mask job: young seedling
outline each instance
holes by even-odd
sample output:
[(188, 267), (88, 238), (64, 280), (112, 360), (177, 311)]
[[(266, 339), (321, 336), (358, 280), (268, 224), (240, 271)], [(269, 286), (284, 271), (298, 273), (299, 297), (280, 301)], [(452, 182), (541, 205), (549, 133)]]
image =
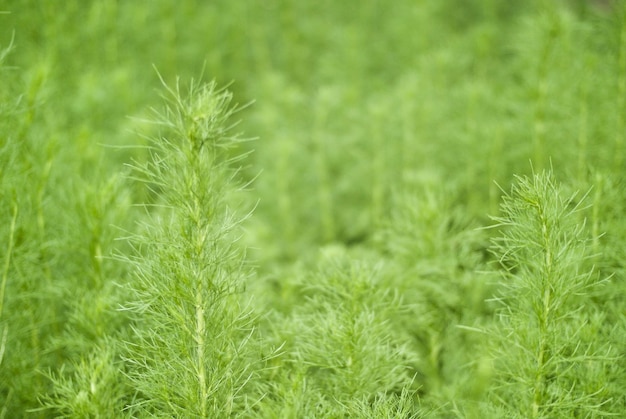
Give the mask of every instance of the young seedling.
[(510, 193), (505, 195), (501, 206), (502, 216), (494, 218), (502, 234), (494, 240), (493, 249), (502, 267), (502, 290), (497, 299), (501, 304), (495, 338), (497, 345), (495, 356), (497, 381), (491, 392), (491, 401), (509, 417), (541, 418), (554, 417), (588, 417), (605, 413), (606, 387), (601, 377), (606, 373), (609, 361), (608, 350), (593, 332), (597, 326), (597, 309), (589, 298), (599, 281), (586, 262), (588, 258), (586, 226), (576, 214), (582, 207), (585, 196), (565, 195), (564, 188), (558, 185), (551, 171), (544, 171), (529, 177), (517, 177)]
[(167, 104), (164, 111), (155, 111), (155, 122), (162, 130), (150, 143), (150, 161), (133, 165), (137, 177), (156, 193), (155, 203), (146, 208), (146, 219), (140, 231), (132, 239), (136, 254), (130, 258), (135, 267), (134, 299), (125, 306), (135, 315), (135, 338), (125, 344), (128, 376), (139, 395), (130, 408), (142, 414), (166, 414), (178, 417), (228, 417), (245, 411), (250, 400), (261, 395), (253, 382), (259, 360), (255, 354), (254, 313), (246, 307), (241, 294), (247, 274), (244, 250), (239, 246), (237, 230), (242, 218), (231, 206), (231, 195), (242, 187), (236, 182), (237, 172), (233, 166), (242, 156), (231, 157), (230, 153), (242, 140), (231, 132), (233, 126), (231, 118), (238, 108), (231, 105), (232, 94), (213, 83), (203, 84), (192, 82), (187, 92), (183, 93), (178, 80), (174, 88), (165, 87)]

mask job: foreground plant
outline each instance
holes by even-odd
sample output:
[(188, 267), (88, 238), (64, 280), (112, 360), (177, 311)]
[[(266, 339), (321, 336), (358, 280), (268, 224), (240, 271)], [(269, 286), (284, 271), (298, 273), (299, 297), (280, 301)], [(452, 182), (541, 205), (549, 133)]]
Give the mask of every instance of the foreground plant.
[(501, 207), (503, 216), (495, 219), (502, 230), (501, 236), (496, 240), (494, 249), (504, 270), (503, 290), (498, 300), (502, 304), (496, 338), (498, 347), (495, 358), (497, 382), (490, 394), (493, 404), (503, 417), (544, 418), (551, 417), (592, 417), (605, 414), (611, 400), (606, 394), (611, 349), (602, 345), (599, 333), (603, 319), (602, 311), (593, 304), (591, 297), (599, 282), (588, 264), (587, 237), (584, 223), (578, 215), (583, 200), (574, 195), (565, 195), (564, 188), (557, 184), (551, 172), (543, 172), (529, 177), (518, 177), (510, 193), (504, 196)]
[(158, 194), (155, 203), (146, 208), (146, 218), (141, 232), (131, 238), (136, 252), (132, 260), (135, 266), (134, 298), (125, 307), (135, 315), (135, 338), (125, 344), (128, 376), (137, 393), (136, 401), (128, 408), (136, 414), (153, 414), (171, 417), (225, 417), (242, 412), (259, 394), (252, 380), (258, 360), (253, 349), (255, 316), (242, 300), (242, 291), (247, 273), (244, 252), (237, 243), (237, 230), (242, 218), (231, 205), (231, 195), (238, 190), (235, 170), (231, 168), (240, 157), (228, 157), (241, 140), (231, 133), (230, 119), (238, 108), (231, 106), (231, 94), (212, 83), (201, 85), (193, 82), (184, 96), (177, 81), (175, 88), (167, 88), (167, 106), (163, 112), (157, 112), (155, 121), (163, 130), (163, 134), (150, 140), (150, 161), (134, 166), (137, 178)]

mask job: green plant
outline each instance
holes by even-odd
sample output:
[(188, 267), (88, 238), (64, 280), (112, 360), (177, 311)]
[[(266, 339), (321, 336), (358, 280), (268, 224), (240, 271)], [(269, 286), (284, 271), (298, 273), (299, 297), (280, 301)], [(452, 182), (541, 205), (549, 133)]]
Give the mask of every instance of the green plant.
[(163, 131), (150, 141), (150, 159), (146, 164), (134, 163), (135, 176), (156, 194), (155, 203), (148, 206), (141, 230), (131, 238), (136, 254), (129, 259), (135, 266), (134, 297), (125, 306), (135, 317), (133, 326), (134, 336), (124, 344), (124, 358), (130, 383), (137, 392), (137, 398), (128, 408), (139, 413), (183, 417), (212, 417), (238, 415), (250, 408), (262, 394), (254, 378), (262, 361), (256, 349), (255, 316), (243, 292), (248, 271), (243, 250), (237, 243), (241, 218), (233, 208), (233, 196), (241, 187), (237, 182), (237, 172), (233, 167), (243, 156), (229, 157), (242, 140), (232, 133), (232, 115), (239, 109), (230, 105), (232, 95), (228, 91), (218, 89), (214, 83), (202, 85), (192, 82), (187, 93), (183, 93), (177, 81), (175, 88), (167, 88), (168, 104), (164, 111), (155, 113), (155, 122)]
[(38, 393), (45, 392), (46, 382), (38, 371), (55, 362), (59, 353), (49, 347), (52, 337), (59, 328), (60, 318), (57, 305), (49, 303), (57, 294), (53, 282), (54, 273), (59, 272), (59, 266), (56, 261), (55, 239), (51, 239), (49, 221), (54, 218), (58, 222), (62, 217), (55, 217), (49, 186), (56, 153), (54, 141), (47, 140), (41, 133), (42, 121), (40, 113), (45, 95), (45, 76), (43, 72), (34, 74), (32, 78), (21, 79), (17, 70), (5, 64), (10, 58), (10, 46), (0, 54), (0, 74), (8, 87), (0, 89), (0, 166), (0, 203), (3, 219), (7, 221), (0, 234), (3, 244), (3, 266), (0, 286), (1, 302), (0, 325), (2, 336), (2, 362), (0, 372), (0, 393), (3, 399), (1, 411), (3, 415), (12, 412), (15, 406), (35, 407)]
[(330, 246), (323, 250), (318, 262), (319, 272), (312, 275), (305, 273), (295, 281), (303, 297), (302, 304), (286, 315), (275, 314), (272, 318), (273, 322), (277, 340), (285, 342), (285, 353), (277, 361), (276, 369), (268, 379), (274, 384), (261, 406), (262, 417), (371, 417), (377, 412), (382, 415), (397, 411), (413, 418), (419, 411), (416, 394), (420, 384), (416, 379), (415, 367), (418, 356), (409, 346), (409, 340), (400, 327), (401, 319), (411, 311), (411, 307), (404, 303), (399, 293), (389, 284), (380, 267), (373, 266), (357, 255), (351, 256), (342, 247)]
[[(428, 417), (623, 416), (626, 409), (624, 287), (626, 236), (624, 229), (625, 1), (590, 0), (464, 1), (463, 5), (439, 0), (349, 3), (326, 0), (153, 1), (150, 8), (135, 2), (66, 0), (62, 9), (52, 2), (5, 0), (0, 17), (0, 417), (52, 417)], [(165, 80), (187, 80), (200, 68), (216, 82), (165, 85), (165, 107), (153, 110)], [(234, 116), (243, 119), (237, 129), (257, 135), (260, 141), (244, 141), (234, 134)], [(230, 92), (217, 88), (234, 80), (228, 90), (243, 103), (255, 100), (255, 107), (233, 107)], [(488, 214), (494, 214), (502, 225), (490, 229)], [(590, 190), (586, 199), (569, 192)], [(497, 188), (514, 184), (509, 194)], [(530, 174), (529, 158), (539, 172)]]
[(616, 359), (612, 349), (598, 340), (599, 326), (603, 322), (601, 308), (594, 305), (590, 297), (601, 283), (586, 262), (590, 255), (587, 250), (588, 234), (576, 213), (583, 208), (584, 196), (570, 195), (557, 183), (551, 172), (545, 171), (528, 177), (518, 177), (510, 193), (503, 196), (502, 215), (495, 218), (501, 234), (495, 241), (494, 250), (503, 268), (502, 293), (496, 298), (502, 305), (499, 311), (499, 326), (494, 331), (498, 349), (495, 355), (496, 384), (491, 391), (491, 401), (501, 407), (507, 417), (592, 417), (609, 413), (611, 399), (607, 397), (607, 382), (609, 365)]

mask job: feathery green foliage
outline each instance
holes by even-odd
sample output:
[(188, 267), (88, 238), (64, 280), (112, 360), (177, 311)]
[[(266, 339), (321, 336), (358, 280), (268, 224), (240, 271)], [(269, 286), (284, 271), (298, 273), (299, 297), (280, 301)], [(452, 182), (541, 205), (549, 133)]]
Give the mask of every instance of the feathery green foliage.
[(277, 322), (287, 327), (280, 335), (287, 340), (286, 353), (275, 379), (276, 407), (282, 406), (278, 417), (306, 417), (308, 409), (328, 409), (338, 415), (354, 416), (362, 403), (375, 397), (377, 402), (413, 406), (416, 401), (414, 394), (418, 387), (414, 383), (415, 367), (418, 356), (408, 345), (408, 339), (393, 327), (408, 310), (397, 293), (381, 284), (385, 281), (380, 268), (370, 266), (364, 261), (351, 261), (341, 249), (329, 248), (323, 252), (320, 264), (324, 269), (316, 274), (302, 276), (298, 282), (304, 298), (302, 305), (286, 318), (279, 317)]
[(261, 360), (255, 350), (254, 316), (241, 296), (247, 272), (243, 251), (238, 245), (238, 226), (241, 221), (229, 200), (239, 187), (233, 180), (235, 173), (230, 167), (238, 160), (227, 155), (241, 140), (231, 132), (231, 116), (237, 109), (230, 106), (231, 93), (216, 88), (215, 83), (200, 86), (192, 82), (188, 93), (181, 93), (178, 81), (175, 88), (167, 88), (169, 103), (165, 110), (156, 114), (155, 122), (163, 129), (149, 144), (150, 161), (133, 166), (134, 174), (156, 194), (155, 202), (149, 206), (140, 232), (131, 238), (135, 255), (131, 257), (135, 270), (134, 296), (125, 307), (133, 312), (134, 337), (125, 343), (123, 352), (130, 382), (139, 394), (129, 409), (138, 413), (182, 417), (214, 417), (238, 414), (261, 395), (253, 378)]
[[(69, 0), (63, 3), (7, 0), (0, 13), (0, 418), (37, 417), (375, 418), (620, 417), (626, 413), (625, 306), (625, 211), (626, 3), (622, 0), (440, 1), (351, 2), (266, 0), (154, 1), (148, 6), (135, 2)], [(211, 81), (193, 80), (200, 69)], [(245, 141), (239, 131), (259, 139)]]
[(496, 357), (497, 385), (493, 390), (494, 400), (506, 407), (507, 417), (589, 417), (611, 412), (604, 407), (612, 402), (606, 386), (609, 381), (609, 365), (618, 358), (610, 346), (601, 339), (602, 308), (595, 305), (591, 298), (594, 288), (600, 286), (597, 276), (585, 261), (590, 257), (586, 244), (590, 239), (576, 213), (580, 210), (585, 197), (570, 196), (557, 184), (551, 172), (542, 172), (531, 177), (519, 177), (510, 194), (503, 196), (502, 217), (495, 218), (503, 233), (495, 242), (495, 249), (500, 261), (505, 268), (503, 290), (499, 300), (503, 307), (499, 310), (500, 326), (495, 331), (499, 347)]

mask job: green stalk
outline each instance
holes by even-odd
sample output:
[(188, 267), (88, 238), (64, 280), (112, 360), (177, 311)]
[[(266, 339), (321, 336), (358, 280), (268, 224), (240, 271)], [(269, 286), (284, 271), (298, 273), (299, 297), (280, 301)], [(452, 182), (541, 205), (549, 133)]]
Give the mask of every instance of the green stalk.
[(373, 110), (373, 125), (371, 135), (372, 139), (372, 168), (373, 176), (371, 197), (372, 195), (371, 225), (375, 226), (379, 226), (382, 221), (382, 217), (384, 208), (385, 180), (386, 164), (386, 150), (392, 145), (384, 143), (386, 138), (382, 130), (383, 125), (381, 120), (383, 118), (381, 110), (375, 107)]
[(539, 220), (543, 243), (544, 255), (544, 263), (541, 270), (541, 283), (542, 309), (538, 317), (539, 345), (537, 351), (537, 372), (534, 383), (532, 413), (533, 411), (533, 418), (539, 417), (540, 410), (544, 403), (546, 388), (545, 390), (546, 354), (549, 350), (549, 346), (547, 342), (548, 336), (552, 324), (551, 317), (551, 288), (553, 256), (549, 222), (544, 213), (544, 209), (537, 201), (534, 205)]
[(293, 162), (293, 154), (287, 140), (279, 145), (277, 168), (278, 177), (277, 184), (277, 198), (280, 211), (279, 212), (283, 221), (283, 236), (287, 243), (293, 243), (296, 235), (295, 230), (294, 216), (295, 212), (294, 206), (292, 200), (292, 194), (290, 188), (290, 180), (289, 171), (292, 170), (291, 162)]
[[(4, 300), (5, 292), (8, 279), (8, 275), (10, 266), (14, 243), (14, 236), (16, 228), (16, 224), (18, 213), (18, 207), (17, 203), (13, 200), (12, 207), (12, 212), (7, 249), (5, 256), (5, 261), (3, 269), (2, 280), (0, 287), (0, 319), (2, 319)], [(0, 364), (2, 359), (0, 356)]]
[(617, 74), (618, 79), (617, 86), (617, 111), (618, 122), (615, 134), (614, 167), (617, 172), (623, 172), (623, 166), (624, 140), (626, 125), (626, 35), (626, 3), (623, 3), (617, 13), (620, 20), (619, 25), (620, 30), (619, 35), (618, 65)]
[(204, 300), (201, 290), (197, 290), (196, 295), (196, 336), (195, 336), (197, 348), (196, 349), (196, 365), (198, 377), (198, 383), (200, 402), (200, 411), (202, 417), (208, 417), (208, 413), (207, 404), (208, 396), (206, 379), (205, 350), (205, 342), (204, 337), (206, 333), (205, 324)]
[(495, 180), (498, 179), (502, 172), (502, 157), (504, 156), (503, 149), (503, 137), (502, 128), (498, 126), (493, 137), (491, 142), (489, 164), (489, 178), (490, 182), (489, 191), (489, 207), (490, 213), (495, 214), (497, 211), (500, 194), (500, 190)]
[(536, 87), (536, 92), (535, 105), (533, 117), (533, 134), (532, 136), (534, 161), (538, 168), (543, 168), (545, 163), (545, 146), (546, 126), (548, 122), (546, 118), (546, 99), (548, 92), (548, 75), (549, 61), (551, 54), (553, 39), (547, 39), (539, 57), (538, 79)]
[(318, 179), (318, 184), (317, 191), (322, 230), (322, 239), (326, 242), (330, 242), (334, 239), (335, 233), (335, 223), (333, 215), (332, 192), (332, 187), (330, 184), (328, 169), (328, 157), (326, 153), (327, 145), (324, 139), (324, 128), (326, 124), (327, 116), (327, 112), (323, 105), (324, 101), (318, 104), (315, 114), (313, 137), (313, 141), (315, 145), (315, 167)]
[(45, 276), (49, 286), (52, 286), (52, 277), (49, 259), (46, 249), (46, 225), (44, 211), (44, 205), (43, 201), (47, 182), (49, 177), (52, 166), (52, 158), (48, 158), (44, 166), (44, 169), (41, 175), (40, 184), (37, 193), (37, 216), (36, 214), (40, 243), (41, 257), (43, 261)]
[(588, 129), (589, 109), (588, 105), (589, 87), (586, 77), (581, 82), (581, 86), (579, 96), (579, 114), (578, 118), (579, 122), (578, 135), (578, 166), (577, 171), (579, 179), (582, 182), (585, 178), (587, 157), (588, 151)]
[(603, 192), (605, 187), (605, 179), (602, 173), (599, 172), (595, 174), (594, 183), (594, 187), (593, 204), (591, 217), (592, 219), (591, 223), (592, 233), (592, 247), (594, 256), (600, 254), (600, 239), (601, 235), (600, 226), (602, 222), (600, 214), (600, 210), (604, 196)]
[[(208, 417), (207, 403), (208, 399), (206, 371), (205, 359), (206, 361), (205, 338), (207, 333), (205, 321), (205, 301), (202, 281), (197, 282), (195, 292), (195, 334), (194, 338), (196, 346), (195, 350), (196, 358), (196, 366), (200, 404), (200, 413), (201, 417)], [(203, 248), (206, 241), (206, 235), (202, 223), (202, 205), (199, 201), (196, 194), (193, 200), (193, 205), (191, 213), (191, 217), (194, 221), (195, 227), (192, 231), (192, 237), (195, 238), (194, 242), (193, 257), (196, 262), (202, 260)], [(199, 190), (197, 177), (198, 167), (193, 167), (193, 190)], [(195, 164), (197, 160), (193, 154), (192, 160)]]

